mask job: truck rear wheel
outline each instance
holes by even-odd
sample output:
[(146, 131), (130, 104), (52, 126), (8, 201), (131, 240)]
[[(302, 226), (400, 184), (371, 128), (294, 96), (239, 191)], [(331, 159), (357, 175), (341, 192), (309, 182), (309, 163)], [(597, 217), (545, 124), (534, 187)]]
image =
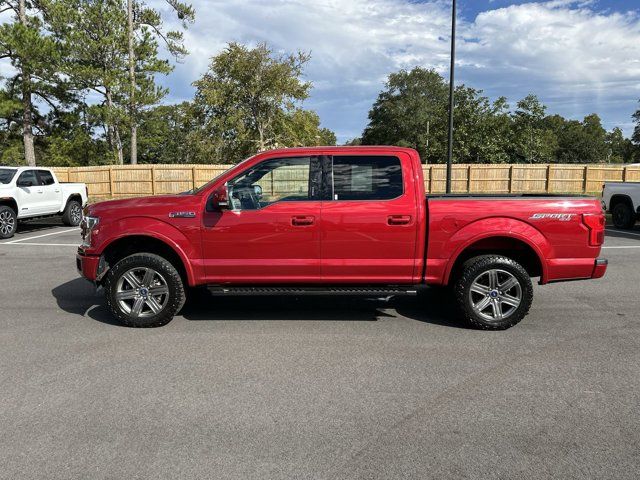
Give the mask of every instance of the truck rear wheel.
[(615, 227), (623, 229), (630, 229), (634, 227), (635, 221), (635, 215), (630, 205), (624, 202), (621, 202), (616, 204), (612, 212), (612, 219)]
[(514, 326), (526, 316), (530, 308), (533, 297), (533, 289), (530, 277), (524, 268), (512, 259), (496, 255), (478, 257), (467, 262), (455, 285), (456, 299), (465, 318), (473, 326), (481, 329), (492, 330), (502, 330)]
[(13, 237), (16, 231), (17, 227), (17, 223), (16, 212), (11, 208), (7, 206), (0, 206), (0, 239), (7, 239)]
[(157, 327), (165, 325), (170, 322), (183, 305), (185, 300), (185, 293), (182, 278), (174, 266), (164, 258), (155, 254), (139, 253), (126, 257), (115, 264), (107, 274), (105, 285), (107, 304), (114, 316), (124, 324), (131, 327)]
[(62, 220), (65, 225), (70, 226), (76, 226), (80, 225), (82, 218), (82, 206), (78, 201), (74, 200), (70, 200), (67, 204), (65, 208), (62, 216)]

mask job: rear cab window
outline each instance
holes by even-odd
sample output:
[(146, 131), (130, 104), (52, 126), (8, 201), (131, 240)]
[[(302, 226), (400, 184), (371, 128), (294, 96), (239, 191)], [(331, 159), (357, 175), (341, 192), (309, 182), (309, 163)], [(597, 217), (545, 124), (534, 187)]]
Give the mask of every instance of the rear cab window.
[(390, 200), (400, 197), (404, 192), (403, 175), (400, 159), (394, 156), (366, 156), (333, 156), (333, 200)]

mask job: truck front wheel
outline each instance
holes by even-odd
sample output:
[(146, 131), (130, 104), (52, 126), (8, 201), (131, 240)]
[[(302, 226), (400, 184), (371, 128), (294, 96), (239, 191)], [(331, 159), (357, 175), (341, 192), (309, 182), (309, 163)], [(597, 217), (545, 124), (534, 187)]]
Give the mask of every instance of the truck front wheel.
[(502, 330), (514, 326), (526, 316), (530, 308), (533, 297), (533, 289), (530, 277), (524, 268), (512, 259), (502, 256), (493, 255), (478, 257), (467, 262), (455, 285), (455, 290), (457, 301), (466, 320), (474, 327), (489, 330)]
[(7, 206), (0, 206), (0, 239), (7, 239), (13, 237), (16, 231), (17, 227), (17, 220), (15, 211), (11, 208)]
[(119, 261), (111, 268), (106, 277), (105, 286), (107, 304), (114, 316), (124, 324), (131, 327), (158, 327), (168, 324), (184, 304), (185, 294), (182, 278), (174, 266), (164, 258), (154, 254), (140, 253), (131, 255)]

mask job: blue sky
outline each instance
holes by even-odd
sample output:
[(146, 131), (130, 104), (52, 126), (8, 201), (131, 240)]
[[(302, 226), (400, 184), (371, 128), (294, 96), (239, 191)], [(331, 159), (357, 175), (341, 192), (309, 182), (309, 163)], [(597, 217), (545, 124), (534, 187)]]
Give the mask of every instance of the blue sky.
[[(196, 22), (186, 34), (186, 43), (192, 54), (161, 82), (172, 90), (166, 102), (190, 99), (194, 93), (191, 83), (204, 73), (211, 57), (221, 50), (229, 40), (252, 44), (265, 41), (279, 51), (308, 50), (313, 54), (305, 75), (315, 86), (305, 106), (318, 111), (325, 126), (335, 130), (341, 142), (359, 135), (367, 122), (367, 113), (390, 72), (416, 65), (435, 68), (444, 75), (448, 74), (450, 16), (450, 0), (192, 0), (196, 11)], [(457, 81), (482, 90), (492, 99), (504, 94), (512, 104), (529, 93), (535, 93), (549, 106), (549, 112), (579, 119), (592, 112), (600, 113), (608, 130), (619, 125), (629, 135), (633, 129), (631, 114), (637, 109), (640, 96), (640, 2), (636, 0), (518, 0), (458, 0), (459, 18)], [(149, 0), (159, 8), (164, 9), (165, 0)]]

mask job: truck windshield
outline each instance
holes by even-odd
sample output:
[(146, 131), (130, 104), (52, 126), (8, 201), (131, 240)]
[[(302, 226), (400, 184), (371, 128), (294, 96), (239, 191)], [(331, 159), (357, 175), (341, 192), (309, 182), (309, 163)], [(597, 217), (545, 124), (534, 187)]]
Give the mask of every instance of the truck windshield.
[(17, 171), (17, 169), (0, 168), (0, 184), (7, 184), (11, 182)]

